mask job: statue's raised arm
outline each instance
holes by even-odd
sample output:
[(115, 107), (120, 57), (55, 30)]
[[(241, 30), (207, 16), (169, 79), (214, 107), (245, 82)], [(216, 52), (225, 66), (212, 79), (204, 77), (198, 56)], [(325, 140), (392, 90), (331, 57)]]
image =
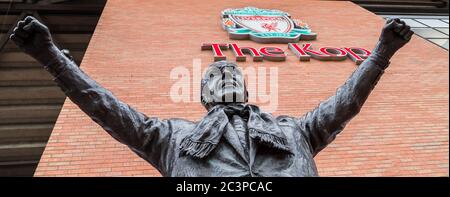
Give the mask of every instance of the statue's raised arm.
[(49, 29), (43, 24), (31, 16), (27, 16), (24, 20), (18, 22), (10, 37), (21, 50), (34, 58), (43, 65), (45, 69), (53, 75), (55, 81), (72, 101), (93, 120), (97, 123), (113, 137), (120, 142), (128, 146), (139, 155), (151, 163), (161, 171), (164, 165), (161, 162), (161, 155), (165, 155), (169, 144), (170, 132), (167, 121), (161, 121), (157, 118), (150, 118), (117, 99), (112, 93), (104, 88), (86, 74), (71, 60), (58, 49), (53, 42)]
[(300, 126), (309, 140), (313, 155), (315, 155), (331, 142), (335, 139), (336, 135), (342, 131), (347, 123), (358, 113), (369, 95), (388, 66), (391, 58), (397, 50), (404, 46), (410, 40), (413, 33), (408, 25), (398, 19), (389, 19), (383, 29), (378, 42), (371, 55), (357, 68), (346, 82), (337, 90), (336, 94), (320, 104), (317, 108), (309, 112), (301, 118), (299, 122)]

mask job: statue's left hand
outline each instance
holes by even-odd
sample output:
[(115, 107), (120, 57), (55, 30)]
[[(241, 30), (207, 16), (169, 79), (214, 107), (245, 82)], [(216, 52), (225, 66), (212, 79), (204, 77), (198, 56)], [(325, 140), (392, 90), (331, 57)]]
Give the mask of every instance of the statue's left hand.
[(383, 45), (378, 47), (378, 51), (374, 51), (389, 58), (393, 56), (395, 52), (409, 42), (414, 32), (410, 30), (410, 26), (409, 26), (403, 21), (397, 18), (393, 19), (388, 19), (383, 29), (379, 39), (379, 45)]

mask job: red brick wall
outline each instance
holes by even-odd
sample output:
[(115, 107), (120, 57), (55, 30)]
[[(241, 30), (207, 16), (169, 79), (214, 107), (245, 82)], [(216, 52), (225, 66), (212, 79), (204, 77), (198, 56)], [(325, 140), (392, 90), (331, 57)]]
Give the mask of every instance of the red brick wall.
[[(192, 70), (192, 58), (200, 58), (204, 69), (213, 58), (210, 51), (200, 51), (200, 44), (207, 42), (230, 42), (220, 25), (219, 14), (224, 8), (238, 8), (248, 6), (283, 10), (308, 23), (313, 30), (318, 33), (318, 39), (312, 42), (314, 46), (358, 46), (372, 49), (378, 38), (383, 19), (349, 2), (257, 1), (197, 1), (190, 3), (174, 0), (153, 2), (144, 0), (109, 0), (105, 8), (81, 65), (82, 69), (121, 99), (148, 115), (163, 118), (177, 117), (198, 120), (206, 113), (199, 102), (182, 104), (171, 102), (168, 89), (176, 82), (168, 77), (171, 69), (177, 66), (185, 66)], [(448, 52), (414, 35), (411, 42), (392, 59), (392, 63), (358, 116), (352, 120), (336, 140), (316, 157), (319, 172), (323, 176), (448, 176), (449, 103), (449, 77)], [(159, 176), (158, 172), (124, 146), (114, 140), (67, 99), (34, 176)], [(299, 116), (314, 108), (321, 101), (332, 95), (338, 86), (342, 84), (357, 66), (349, 60), (338, 62), (323, 62), (315, 60), (300, 63), (290, 52), (286, 62), (277, 63), (265, 61), (256, 64), (251, 61), (239, 64), (244, 68), (248, 66), (279, 67), (279, 105), (275, 115), (285, 114)], [(241, 45), (260, 47), (262, 45), (249, 41), (237, 41)], [(282, 48), (287, 50), (287, 44), (273, 44)], [(232, 53), (228, 51), (226, 55), (233, 61)]]

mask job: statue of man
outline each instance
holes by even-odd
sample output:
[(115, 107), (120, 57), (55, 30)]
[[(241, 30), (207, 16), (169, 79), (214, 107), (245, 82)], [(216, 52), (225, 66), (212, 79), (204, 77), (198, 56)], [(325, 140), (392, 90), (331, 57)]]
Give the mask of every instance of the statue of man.
[(201, 101), (208, 113), (198, 122), (181, 119), (169, 119), (161, 120), (155, 117), (149, 117), (117, 99), (114, 95), (88, 76), (69, 58), (55, 46), (48, 28), (33, 17), (27, 17), (18, 23), (10, 38), (16, 43), (18, 47), (41, 63), (54, 77), (55, 81), (69, 98), (116, 140), (126, 145), (133, 151), (152, 165), (164, 176), (319, 176), (313, 159), (318, 153), (334, 140), (336, 135), (342, 131), (346, 125), (358, 112), (388, 65), (393, 54), (408, 42), (413, 34), (409, 26), (399, 19), (391, 19), (386, 22), (378, 42), (371, 55), (359, 66), (345, 83), (337, 91), (335, 95), (320, 103), (318, 107), (300, 117), (281, 116), (275, 117), (260, 110), (257, 106), (246, 103), (248, 95), (243, 75), (236, 64), (224, 61), (216, 62), (210, 65), (201, 83)]

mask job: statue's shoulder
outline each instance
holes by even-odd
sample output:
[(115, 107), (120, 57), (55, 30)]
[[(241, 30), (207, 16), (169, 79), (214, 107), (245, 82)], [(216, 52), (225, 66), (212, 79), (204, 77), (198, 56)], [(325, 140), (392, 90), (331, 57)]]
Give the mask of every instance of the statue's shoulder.
[(171, 131), (174, 138), (178, 139), (182, 139), (194, 129), (198, 123), (198, 122), (193, 121), (185, 119), (179, 118), (172, 118), (165, 120), (167, 121)]
[(297, 118), (291, 116), (285, 115), (278, 115), (280, 116), (276, 116), (275, 119), (278, 121), (276, 122), (282, 123), (286, 123), (290, 122), (294, 123), (297, 122)]
[(177, 131), (192, 130), (196, 125), (198, 123), (190, 120), (179, 118), (171, 118), (166, 120), (172, 131)]
[(172, 126), (194, 126), (198, 123), (197, 122), (185, 119), (179, 118), (171, 118), (167, 120)]

